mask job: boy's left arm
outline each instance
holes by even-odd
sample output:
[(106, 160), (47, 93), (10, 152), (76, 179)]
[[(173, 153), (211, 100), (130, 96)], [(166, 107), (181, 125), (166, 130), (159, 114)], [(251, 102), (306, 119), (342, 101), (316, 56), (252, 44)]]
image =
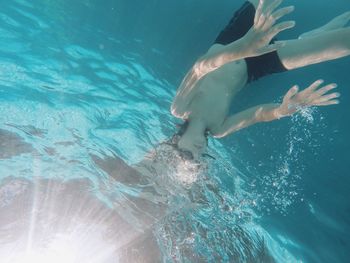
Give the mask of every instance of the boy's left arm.
[(326, 93), (336, 87), (336, 84), (330, 84), (320, 87), (323, 82), (322, 80), (316, 81), (307, 88), (299, 92), (299, 88), (297, 86), (293, 86), (284, 96), (282, 104), (265, 104), (250, 108), (237, 114), (231, 116), (226, 119), (219, 129), (212, 131), (213, 137), (220, 138), (259, 122), (267, 122), (282, 118), (283, 117), (289, 116), (306, 107), (317, 106), (323, 106), (337, 104), (340, 102), (336, 99), (341, 95), (335, 92), (331, 93)]

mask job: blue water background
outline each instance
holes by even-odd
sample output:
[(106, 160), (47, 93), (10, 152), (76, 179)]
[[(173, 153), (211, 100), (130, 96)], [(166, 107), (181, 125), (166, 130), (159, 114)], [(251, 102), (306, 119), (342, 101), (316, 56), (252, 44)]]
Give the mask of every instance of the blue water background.
[[(1, 176), (22, 174), (38, 171), (48, 176), (58, 176), (61, 169), (73, 162), (77, 164), (65, 176), (84, 177), (84, 170), (94, 170), (86, 160), (88, 154), (115, 153), (130, 164), (137, 162), (156, 144), (172, 135), (176, 120), (168, 114), (171, 100), (183, 76), (196, 58), (206, 51), (242, 1), (159, 1), (104, 1), (13, 0), (1, 2), (0, 24), (0, 128), (20, 135), (27, 144), (20, 149), (24, 154), (34, 148), (43, 158), (40, 168), (23, 156), (16, 159), (3, 158), (11, 156), (11, 150), (4, 151), (0, 162)], [(292, 118), (255, 126), (219, 141), (210, 140), (210, 149), (221, 158), (217, 166), (232, 166), (239, 170), (249, 196), (256, 203), (251, 208), (257, 216), (254, 220), (279, 244), (274, 256), (278, 257), (282, 247), (294, 258), (306, 262), (348, 262), (350, 255), (350, 216), (349, 193), (350, 143), (348, 137), (350, 133), (350, 74), (350, 57), (268, 77), (253, 84), (241, 93), (232, 108), (232, 112), (260, 103), (278, 101), (288, 88), (295, 84), (305, 87), (315, 80), (321, 78), (328, 82), (337, 82), (342, 95), (340, 105), (312, 110)], [(319, 1), (284, 1), (297, 7), (291, 17), (297, 21), (296, 27), (280, 35), (279, 39), (294, 38), (301, 33), (319, 26), (338, 14), (350, 9), (349, 0)], [(232, 190), (233, 174), (219, 174), (220, 183), (228, 193)], [(278, 259), (282, 262), (293, 262), (293, 259)], [(69, 141), (75, 141), (79, 147), (69, 145)]]

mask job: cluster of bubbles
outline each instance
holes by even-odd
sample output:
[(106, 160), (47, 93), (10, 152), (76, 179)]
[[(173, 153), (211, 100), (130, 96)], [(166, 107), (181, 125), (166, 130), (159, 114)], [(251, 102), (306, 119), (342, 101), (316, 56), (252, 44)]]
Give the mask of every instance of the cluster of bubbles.
[(299, 202), (304, 202), (302, 182), (302, 178), (308, 175), (304, 173), (306, 162), (302, 160), (307, 151), (317, 152), (317, 150), (320, 146), (319, 142), (314, 137), (319, 129), (326, 125), (322, 122), (323, 118), (314, 107), (301, 109), (299, 113), (292, 116), (289, 130), (285, 137), (285, 145), (284, 150), (280, 152), (277, 156), (271, 155), (272, 167), (270, 167), (268, 172), (263, 175), (255, 175), (250, 185), (251, 188), (256, 189), (255, 193), (255, 197), (258, 209), (262, 214), (279, 213), (286, 216), (290, 211), (291, 206)]
[(181, 206), (174, 198), (171, 202), (176, 209), (172, 209), (155, 227), (155, 232), (159, 246), (164, 256), (176, 262), (217, 262), (221, 261), (232, 262), (269, 262), (271, 255), (268, 248), (267, 233), (254, 221), (257, 217), (253, 209), (257, 204), (250, 194), (245, 191), (242, 176), (232, 163), (228, 163), (225, 159), (218, 157), (216, 161), (210, 164), (207, 171), (200, 176), (190, 185), (182, 185), (187, 190), (180, 193), (187, 196)]

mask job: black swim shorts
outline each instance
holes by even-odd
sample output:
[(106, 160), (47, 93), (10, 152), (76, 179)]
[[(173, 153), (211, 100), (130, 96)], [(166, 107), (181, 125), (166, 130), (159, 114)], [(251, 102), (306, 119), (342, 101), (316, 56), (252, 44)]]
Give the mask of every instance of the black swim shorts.
[[(231, 43), (244, 36), (254, 24), (255, 11), (255, 7), (249, 2), (245, 2), (241, 8), (235, 12), (233, 17), (223, 31), (219, 34), (214, 43), (225, 45)], [(270, 53), (256, 57), (246, 58), (245, 59), (247, 65), (248, 73), (248, 82), (250, 82), (258, 79), (269, 74), (287, 71), (281, 62), (276, 51)], [(270, 42), (272, 43), (277, 39), (274, 39)]]

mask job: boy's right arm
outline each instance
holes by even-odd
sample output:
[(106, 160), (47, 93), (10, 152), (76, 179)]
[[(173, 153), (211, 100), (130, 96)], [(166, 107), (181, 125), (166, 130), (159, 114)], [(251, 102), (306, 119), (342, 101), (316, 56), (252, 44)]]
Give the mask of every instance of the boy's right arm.
[(197, 61), (194, 66), (196, 72), (200, 77), (222, 66), (227, 63), (245, 58), (258, 56), (275, 51), (284, 44), (280, 42), (270, 44), (271, 40), (280, 32), (290, 28), (294, 27), (295, 23), (294, 21), (289, 21), (278, 23), (276, 25), (276, 21), (293, 11), (295, 7), (291, 6), (277, 9), (283, 0), (260, 0), (255, 14), (254, 23), (251, 29), (241, 38), (227, 45), (214, 44), (208, 51), (208, 52)]

